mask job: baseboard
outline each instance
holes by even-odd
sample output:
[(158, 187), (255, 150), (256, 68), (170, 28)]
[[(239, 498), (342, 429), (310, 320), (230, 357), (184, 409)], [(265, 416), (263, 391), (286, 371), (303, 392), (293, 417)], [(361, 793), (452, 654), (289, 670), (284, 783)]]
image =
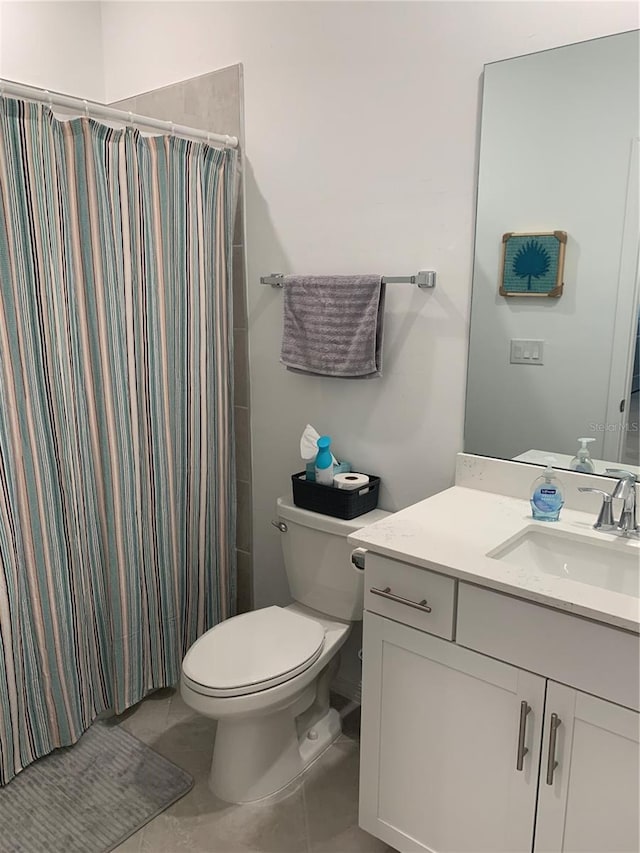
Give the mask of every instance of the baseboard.
[(340, 677), (336, 677), (331, 684), (331, 690), (336, 693), (345, 698), (360, 704), (361, 700), (361, 684)]

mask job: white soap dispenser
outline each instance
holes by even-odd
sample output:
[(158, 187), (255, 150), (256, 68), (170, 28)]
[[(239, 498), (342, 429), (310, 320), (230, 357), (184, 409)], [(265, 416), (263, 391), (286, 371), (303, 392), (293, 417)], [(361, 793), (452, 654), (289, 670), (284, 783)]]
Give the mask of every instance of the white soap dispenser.
[(578, 439), (581, 445), (577, 452), (576, 456), (572, 459), (569, 466), (571, 470), (586, 473), (595, 473), (595, 467), (588, 448), (587, 444), (596, 440), (592, 437), (583, 437)]
[(564, 504), (563, 488), (552, 467), (552, 463), (556, 461), (555, 457), (549, 456), (544, 459), (548, 463), (541, 476), (536, 479), (532, 485), (530, 502), (532, 510), (532, 517), (537, 520), (544, 521), (558, 521), (561, 509)]

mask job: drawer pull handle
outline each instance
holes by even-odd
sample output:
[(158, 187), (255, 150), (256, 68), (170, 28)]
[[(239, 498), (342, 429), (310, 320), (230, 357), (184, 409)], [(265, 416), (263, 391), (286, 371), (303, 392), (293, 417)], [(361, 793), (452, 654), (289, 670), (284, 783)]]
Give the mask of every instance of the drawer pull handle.
[(525, 700), (523, 700), (520, 705), (520, 714), (518, 740), (517, 757), (516, 769), (522, 772), (524, 765), (524, 758), (529, 750), (525, 745), (527, 717), (531, 710), (531, 708)]
[(546, 783), (548, 785), (552, 785), (553, 781), (555, 768), (558, 766), (558, 762), (555, 758), (556, 748), (556, 735), (558, 727), (561, 725), (561, 719), (553, 712), (550, 719), (550, 732), (548, 758), (547, 766)]
[(424, 612), (431, 613), (432, 609), (427, 603), (426, 598), (419, 602), (418, 602), (402, 597), (391, 592), (390, 587), (385, 587), (384, 589), (370, 588), (371, 593), (390, 600), (406, 605)]

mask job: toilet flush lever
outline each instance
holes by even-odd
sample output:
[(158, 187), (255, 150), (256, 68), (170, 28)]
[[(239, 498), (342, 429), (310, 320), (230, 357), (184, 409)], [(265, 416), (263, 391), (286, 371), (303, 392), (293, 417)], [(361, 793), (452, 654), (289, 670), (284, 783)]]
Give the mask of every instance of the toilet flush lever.
[(355, 568), (361, 571), (365, 569), (365, 557), (368, 550), (361, 548), (356, 548), (351, 554), (351, 561)]
[(276, 527), (280, 532), (285, 533), (288, 531), (288, 527), (287, 527), (286, 523), (282, 522), (271, 521), (272, 526)]

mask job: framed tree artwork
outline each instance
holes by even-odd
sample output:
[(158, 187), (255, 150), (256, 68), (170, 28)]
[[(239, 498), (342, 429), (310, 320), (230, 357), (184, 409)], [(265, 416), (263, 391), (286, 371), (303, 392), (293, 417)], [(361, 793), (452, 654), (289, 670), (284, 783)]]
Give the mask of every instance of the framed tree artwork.
[(503, 246), (500, 285), (500, 294), (506, 297), (524, 296), (547, 297), (560, 297), (563, 290), (563, 273), (567, 232), (557, 230), (549, 232), (521, 233), (507, 232), (502, 237)]

